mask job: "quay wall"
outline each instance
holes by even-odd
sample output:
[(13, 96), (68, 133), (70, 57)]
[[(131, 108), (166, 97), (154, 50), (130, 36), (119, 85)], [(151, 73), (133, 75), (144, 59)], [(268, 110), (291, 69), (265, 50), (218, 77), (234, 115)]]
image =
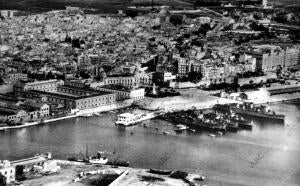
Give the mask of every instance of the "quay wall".
[(26, 122), (22, 124), (24, 125), (12, 126), (8, 126), (0, 127), (0, 130), (16, 129), (28, 127), (38, 125), (42, 125), (45, 123), (55, 123), (55, 121), (58, 121), (73, 118), (86, 114), (91, 114), (99, 112), (103, 112), (120, 109), (128, 107), (130, 107), (133, 103), (135, 101), (131, 100), (124, 100), (124, 101), (109, 105), (105, 106), (103, 106), (91, 109), (81, 110), (78, 112), (72, 115), (62, 117), (51, 119), (45, 119), (42, 124), (38, 121), (32, 122)]

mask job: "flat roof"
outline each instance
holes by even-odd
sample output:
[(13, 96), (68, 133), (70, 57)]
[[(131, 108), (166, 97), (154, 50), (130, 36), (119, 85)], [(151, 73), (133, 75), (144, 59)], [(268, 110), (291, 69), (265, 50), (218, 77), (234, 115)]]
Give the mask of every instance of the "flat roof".
[(117, 116), (124, 117), (133, 117), (135, 115), (131, 113), (124, 113)]
[(112, 94), (114, 93), (102, 92), (104, 91), (99, 91), (95, 94), (88, 95), (84, 96), (78, 96), (64, 93), (58, 92), (47, 92), (35, 90), (31, 90), (27, 92), (31, 92), (39, 94), (50, 95), (62, 97), (66, 99), (76, 100), (83, 99), (91, 97), (93, 97)]
[(10, 163), (15, 166), (18, 165), (30, 164), (37, 163), (42, 161), (46, 161), (46, 158), (42, 157), (38, 156), (40, 157), (35, 157), (24, 159), (13, 161)]
[(110, 84), (112, 85), (106, 85), (99, 87), (102, 88), (109, 89), (121, 91), (130, 92), (132, 89), (128, 87), (121, 85), (116, 85)]
[(59, 80), (53, 79), (51, 80), (37, 81), (31, 82), (27, 82), (26, 85), (30, 85), (43, 84), (48, 83), (59, 82)]

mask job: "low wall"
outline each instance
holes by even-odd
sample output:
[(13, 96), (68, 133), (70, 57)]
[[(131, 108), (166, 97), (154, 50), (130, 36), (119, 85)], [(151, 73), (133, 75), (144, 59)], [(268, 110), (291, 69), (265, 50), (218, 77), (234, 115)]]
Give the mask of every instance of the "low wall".
[(112, 182), (109, 186), (118, 186), (122, 185), (122, 179), (126, 177), (125, 176), (129, 173), (129, 170), (127, 170), (123, 172), (117, 179)]

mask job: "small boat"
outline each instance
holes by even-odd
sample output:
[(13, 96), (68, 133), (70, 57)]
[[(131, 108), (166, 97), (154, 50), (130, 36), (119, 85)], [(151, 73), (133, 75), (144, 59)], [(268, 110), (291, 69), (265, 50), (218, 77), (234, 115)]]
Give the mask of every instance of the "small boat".
[(106, 164), (108, 161), (108, 159), (104, 157), (100, 157), (102, 158), (97, 159), (99, 158), (93, 159), (89, 159), (89, 163), (94, 164)]
[(168, 175), (172, 173), (172, 171), (168, 170), (164, 170), (151, 168), (150, 171), (150, 173), (164, 175)]
[(129, 161), (115, 160), (113, 161), (109, 161), (108, 160), (107, 165), (118, 166), (125, 167), (129, 167), (130, 163)]
[(170, 132), (164, 131), (163, 130), (163, 134), (166, 135), (170, 134)]
[(101, 113), (94, 113), (94, 116), (99, 116), (97, 117), (101, 116)]
[(108, 162), (108, 158), (103, 156), (102, 157), (102, 152), (98, 151), (97, 154), (97, 156), (95, 157), (90, 157), (88, 162), (92, 164), (106, 164)]
[(194, 129), (189, 128), (189, 129), (190, 132), (194, 132), (195, 134), (196, 130)]
[(135, 133), (132, 131), (129, 133), (132, 135)]
[(223, 132), (219, 132), (221, 131), (217, 132), (218, 137), (219, 136), (223, 136)]
[(67, 159), (68, 161), (81, 162), (85, 162), (85, 160), (83, 159), (79, 159), (75, 157), (68, 157)]
[(85, 117), (86, 118), (94, 116), (91, 114), (84, 114), (82, 115), (81, 116), (81, 117)]
[(184, 125), (176, 125), (177, 128), (183, 130), (189, 129), (188, 128), (188, 127)]
[(200, 175), (196, 177), (193, 179), (199, 181), (197, 180), (202, 181), (203, 181), (207, 178), (204, 176), (200, 176)]
[(159, 130), (159, 128), (157, 127), (154, 129)]
[(183, 131), (188, 129), (188, 127), (184, 125), (176, 125), (177, 128), (173, 130), (176, 132), (183, 132)]
[(216, 135), (211, 133), (207, 135), (211, 137), (216, 137)]
[(143, 126), (144, 128), (148, 128), (148, 125), (144, 124)]

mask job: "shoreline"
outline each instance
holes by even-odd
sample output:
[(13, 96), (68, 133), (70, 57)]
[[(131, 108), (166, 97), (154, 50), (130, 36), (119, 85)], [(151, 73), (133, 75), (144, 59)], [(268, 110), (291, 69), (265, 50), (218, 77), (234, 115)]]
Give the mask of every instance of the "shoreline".
[[(0, 131), (4, 131), (12, 129), (19, 129), (33, 126), (42, 125), (49, 123), (54, 123), (55, 121), (59, 121), (74, 118), (83, 116), (87, 114), (91, 114), (117, 110), (130, 107), (131, 106), (131, 102), (127, 102), (127, 104), (121, 105), (109, 105), (104, 107), (100, 107), (91, 109), (82, 110), (72, 115), (60, 117), (59, 118), (47, 119), (42, 122), (38, 121), (32, 122), (26, 122), (22, 125), (14, 126), (10, 126), (0, 127)], [(187, 105), (187, 107), (183, 108), (176, 109), (168, 108), (170, 109), (165, 108), (161, 110), (162, 112), (166, 113), (170, 113), (178, 111), (182, 111), (186, 110), (193, 109), (203, 110), (212, 108), (215, 104), (226, 104), (230, 102), (236, 102), (237, 100), (226, 99), (224, 98), (220, 98), (215, 101), (209, 104), (200, 103), (196, 103), (196, 105)], [(289, 101), (300, 100), (300, 93), (295, 93), (293, 94), (285, 94), (273, 96), (269, 97), (269, 99), (264, 99), (258, 100), (260, 99), (248, 100), (256, 104), (265, 104), (283, 102)], [(150, 120), (162, 114), (158, 115), (153, 115), (153, 117), (149, 117)], [(145, 109), (148, 110), (152, 110), (150, 109)]]
[(47, 124), (45, 123), (54, 123), (55, 121), (59, 121), (83, 116), (87, 114), (91, 114), (105, 112), (126, 108), (130, 107), (132, 104), (132, 100), (125, 100), (124, 102), (120, 102), (119, 104), (108, 105), (103, 107), (92, 108), (92, 109), (81, 110), (76, 113), (75, 113), (72, 115), (65, 116), (51, 119), (45, 119), (43, 122), (39, 121), (29, 122), (25, 122), (21, 125), (14, 126), (10, 126), (0, 127), (0, 131), (4, 131), (14, 129), (19, 129), (34, 126)]

